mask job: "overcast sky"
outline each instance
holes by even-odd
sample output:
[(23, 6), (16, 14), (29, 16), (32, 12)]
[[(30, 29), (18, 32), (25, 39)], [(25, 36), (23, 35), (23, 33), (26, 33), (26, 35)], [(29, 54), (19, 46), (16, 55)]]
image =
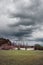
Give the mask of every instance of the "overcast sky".
[(24, 41), (26, 41), (24, 42), (28, 41), (28, 44), (32, 45), (36, 43), (42, 44), (43, 46), (43, 0), (0, 0), (0, 37), (8, 38), (12, 41), (16, 40), (21, 41), (19, 40)]

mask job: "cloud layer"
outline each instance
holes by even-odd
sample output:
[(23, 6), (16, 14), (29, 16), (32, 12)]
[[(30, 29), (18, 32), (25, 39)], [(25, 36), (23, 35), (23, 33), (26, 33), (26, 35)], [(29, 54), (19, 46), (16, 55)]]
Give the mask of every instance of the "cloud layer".
[(31, 44), (31, 45), (35, 43), (39, 43), (42, 44), (43, 40), (43, 0), (0, 0), (0, 37), (3, 37), (8, 38), (13, 41), (14, 40), (16, 40), (21, 41), (19, 40), (24, 41), (29, 41), (27, 42)]

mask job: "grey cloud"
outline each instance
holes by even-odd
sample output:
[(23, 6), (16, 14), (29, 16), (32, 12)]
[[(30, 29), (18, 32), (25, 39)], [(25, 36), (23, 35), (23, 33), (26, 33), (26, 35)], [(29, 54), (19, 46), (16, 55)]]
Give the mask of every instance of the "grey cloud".
[[(39, 7), (40, 7), (40, 0), (37, 1), (37, 0), (33, 0), (31, 1), (33, 3), (30, 6), (29, 5), (26, 7), (26, 6), (24, 6), (25, 5), (25, 3), (24, 4), (20, 4), (21, 2), (17, 2), (18, 4), (15, 5), (17, 7), (17, 12), (11, 12), (10, 15), (11, 18), (14, 18), (14, 17), (20, 17), (20, 18), (30, 18), (32, 16), (32, 17), (35, 17), (35, 13), (37, 13), (39, 11)], [(18, 5), (19, 3), (20, 5)], [(20, 0), (17, 1), (20, 1)], [(24, 1), (25, 1), (25, 0)], [(23, 2), (23, 1), (22, 1)], [(22, 5), (23, 5), (23, 6)], [(33, 14), (32, 14), (33, 13)]]
[(7, 26), (12, 27), (13, 27), (21, 25), (30, 26), (31, 25), (35, 25), (35, 21), (34, 23), (35, 19), (29, 19), (31, 20), (27, 19), (20, 19), (20, 21), (19, 22), (14, 24), (10, 24)]
[[(15, 12), (10, 13), (10, 16), (9, 16), (10, 18), (20, 18), (20, 21), (17, 24), (13, 24), (13, 25), (11, 24), (11, 25), (9, 25), (10, 27), (14, 27), (19, 25), (28, 25), (29, 26), (29, 25), (35, 25), (36, 22), (38, 22), (38, 20), (39, 18), (38, 18), (38, 15), (37, 12), (39, 12), (39, 10), (40, 8), (39, 7), (40, 7), (40, 1), (39, 0), (37, 1), (37, 0), (33, 0), (31, 1), (32, 2), (32, 5), (29, 6), (29, 5), (26, 7), (26, 6), (24, 6), (25, 4), (23, 4), (23, 6), (22, 6), (22, 3), (21, 6), (20, 5), (19, 6), (18, 5), (15, 5), (17, 7), (17, 12), (15, 13)], [(20, 4), (21, 2), (18, 2)], [(30, 19), (31, 21), (28, 20)], [(20, 1), (20, 0), (17, 0)], [(19, 7), (21, 7), (19, 8)], [(17, 1), (16, 2), (17, 2)], [(27, 20), (26, 20), (27, 19)]]
[(43, 42), (43, 38), (38, 38), (34, 40), (36, 41), (40, 42), (38, 41)]
[[(18, 30), (19, 32), (16, 33), (15, 36), (18, 36), (18, 37), (20, 36), (21, 37), (21, 36), (26, 36), (27, 34), (31, 35), (32, 34), (32, 32), (34, 29), (38, 29), (38, 27), (37, 26), (38, 24), (40, 25), (42, 23), (42, 20), (43, 20), (42, 16), (43, 16), (43, 15), (41, 11), (43, 10), (42, 8), (39, 7), (43, 7), (41, 6), (41, 1), (40, 0), (37, 1), (37, 0), (33, 0), (31, 1), (32, 3), (30, 6), (29, 5), (26, 7), (24, 6), (25, 4), (22, 6), (22, 5), (19, 5), (17, 4), (15, 5), (17, 7), (17, 10), (16, 13), (15, 12), (13, 12), (12, 13), (10, 12), (10, 16), (9, 17), (13, 19), (13, 18), (20, 18), (20, 21), (17, 23), (16, 24), (10, 24), (10, 25), (8, 25), (9, 27), (15, 27), (15, 26), (24, 25), (24, 26), (30, 26), (31, 24), (34, 27), (30, 29), (31, 30), (31, 33), (29, 33), (29, 31), (28, 32), (25, 30), (25, 31), (21, 31), (21, 30), (20, 31)], [(21, 2), (18, 2), (20, 4)], [(18, 0), (18, 1), (20, 1), (20, 0)], [(16, 1), (17, 2), (17, 0)], [(29, 19), (31, 19), (29, 20)], [(42, 10), (41, 9), (42, 9)], [(41, 23), (40, 22), (41, 22)], [(39, 23), (40, 23), (40, 24)], [(35, 27), (36, 26), (36, 27)]]

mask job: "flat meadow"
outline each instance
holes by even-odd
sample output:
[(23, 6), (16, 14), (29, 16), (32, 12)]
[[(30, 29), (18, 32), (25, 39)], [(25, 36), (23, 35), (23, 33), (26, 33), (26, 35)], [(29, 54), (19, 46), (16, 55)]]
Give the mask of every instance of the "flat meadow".
[(28, 50), (30, 51), (24, 50), (0, 50), (0, 65), (43, 65), (43, 51), (33, 51), (35, 50), (32, 51)]

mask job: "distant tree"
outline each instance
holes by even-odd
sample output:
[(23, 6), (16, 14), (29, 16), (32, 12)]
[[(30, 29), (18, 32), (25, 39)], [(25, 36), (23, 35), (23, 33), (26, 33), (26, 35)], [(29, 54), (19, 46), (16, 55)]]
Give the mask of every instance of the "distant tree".
[(25, 48), (26, 51), (28, 47), (28, 43), (26, 43)]
[(40, 44), (35, 44), (34, 49), (37, 50), (43, 50), (43, 46), (39, 45)]
[(41, 45), (40, 50), (43, 50), (43, 46), (42, 47)]
[(18, 46), (18, 50), (20, 50), (20, 46)]
[(2, 44), (6, 44), (11, 45), (11, 41), (9, 39), (1, 38), (0, 39), (0, 47)]
[(25, 50), (27, 50), (27, 46), (25, 46)]
[(40, 45), (39, 44), (35, 44), (34, 48), (35, 50), (39, 50)]

